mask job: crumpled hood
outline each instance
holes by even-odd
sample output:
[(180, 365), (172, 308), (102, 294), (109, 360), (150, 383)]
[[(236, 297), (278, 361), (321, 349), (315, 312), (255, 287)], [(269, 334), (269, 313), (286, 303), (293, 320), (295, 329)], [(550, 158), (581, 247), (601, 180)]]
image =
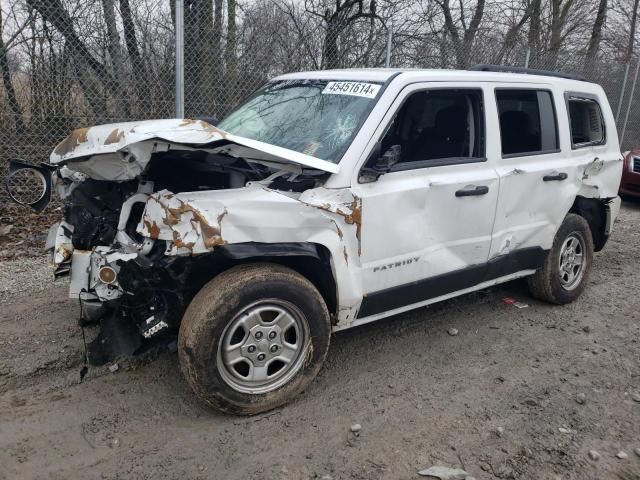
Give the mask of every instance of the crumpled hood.
[[(133, 145), (156, 140), (165, 142), (177, 149), (181, 146), (192, 148), (201, 148), (212, 153), (223, 152), (229, 155), (253, 160), (280, 163), (292, 163), (336, 174), (339, 169), (338, 165), (324, 160), (277, 146), (227, 133), (202, 120), (180, 119), (164, 119), (110, 124), (76, 129), (55, 148), (50, 157), (50, 163), (59, 165), (86, 160), (97, 155), (125, 152)], [(134, 160), (143, 168), (150, 158), (138, 158), (139, 154)], [(139, 169), (130, 169), (132, 176)], [(123, 177), (114, 178), (122, 181)]]

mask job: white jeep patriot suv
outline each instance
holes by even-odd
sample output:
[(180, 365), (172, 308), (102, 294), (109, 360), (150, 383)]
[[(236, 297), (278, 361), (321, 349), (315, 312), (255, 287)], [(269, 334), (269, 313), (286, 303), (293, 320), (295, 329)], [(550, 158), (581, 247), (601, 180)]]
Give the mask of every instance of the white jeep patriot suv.
[[(96, 365), (139, 350), (148, 339), (178, 337), (178, 353), (184, 375), (196, 393), (210, 405), (231, 413), (254, 414), (282, 405), (304, 389), (318, 373), (329, 347), (331, 333), (517, 278), (527, 276), (533, 296), (559, 305), (575, 300), (585, 288), (595, 252), (604, 247), (621, 204), (617, 194), (623, 164), (613, 116), (601, 86), (548, 72), (479, 66), (469, 71), (433, 70), (340, 70), (287, 74), (270, 81), (216, 126), (201, 120), (177, 119), (112, 124), (75, 130), (55, 148), (48, 164), (29, 170), (55, 189), (65, 204), (64, 218), (48, 235), (56, 275), (71, 274), (70, 296), (82, 302), (83, 321), (100, 323), (100, 334), (89, 344), (88, 359)], [(28, 171), (15, 161), (7, 181), (9, 187)], [(49, 189), (32, 206), (43, 209), (50, 197)]]

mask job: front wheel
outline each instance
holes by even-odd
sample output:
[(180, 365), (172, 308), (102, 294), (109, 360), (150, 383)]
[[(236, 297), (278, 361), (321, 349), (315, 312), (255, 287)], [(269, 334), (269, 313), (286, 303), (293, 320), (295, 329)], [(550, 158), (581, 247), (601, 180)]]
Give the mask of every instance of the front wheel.
[(574, 301), (583, 291), (587, 283), (593, 260), (594, 245), (591, 230), (586, 220), (581, 216), (574, 214), (568, 214), (557, 233), (552, 247), (544, 263), (543, 267), (528, 279), (529, 287), (533, 296), (551, 303), (564, 304)]
[(252, 415), (269, 410), (288, 402), (303, 390), (316, 376), (326, 356), (330, 339), (330, 319), (323, 298), (311, 282), (293, 270), (274, 264), (250, 264), (232, 268), (213, 279), (196, 295), (185, 313), (179, 332), (179, 358), (184, 375), (195, 392), (209, 404), (225, 412)]

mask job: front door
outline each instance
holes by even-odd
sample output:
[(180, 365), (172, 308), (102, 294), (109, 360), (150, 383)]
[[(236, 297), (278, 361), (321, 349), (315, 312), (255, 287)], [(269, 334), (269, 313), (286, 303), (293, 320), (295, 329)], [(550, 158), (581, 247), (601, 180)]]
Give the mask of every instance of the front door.
[(440, 88), (434, 83), (410, 86), (397, 98), (376, 135), (382, 139), (382, 153), (394, 146), (400, 146), (400, 160), (390, 171), (371, 183), (360, 183), (353, 187), (354, 194), (362, 200), (361, 260), (364, 290), (364, 299), (358, 314), (359, 319), (401, 311), (452, 293), (472, 287), (484, 281), (500, 182), (492, 162), (496, 153), (486, 145), (485, 94), (482, 88), (463, 83)]

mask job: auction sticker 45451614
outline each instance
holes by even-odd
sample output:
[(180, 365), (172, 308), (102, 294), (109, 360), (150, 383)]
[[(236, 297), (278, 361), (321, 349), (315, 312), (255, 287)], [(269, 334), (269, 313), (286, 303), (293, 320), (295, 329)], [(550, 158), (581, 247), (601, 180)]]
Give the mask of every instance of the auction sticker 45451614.
[(326, 86), (322, 92), (322, 94), (336, 94), (357, 96), (369, 98), (375, 98), (380, 88), (379, 84), (360, 82), (338, 81), (331, 81)]

